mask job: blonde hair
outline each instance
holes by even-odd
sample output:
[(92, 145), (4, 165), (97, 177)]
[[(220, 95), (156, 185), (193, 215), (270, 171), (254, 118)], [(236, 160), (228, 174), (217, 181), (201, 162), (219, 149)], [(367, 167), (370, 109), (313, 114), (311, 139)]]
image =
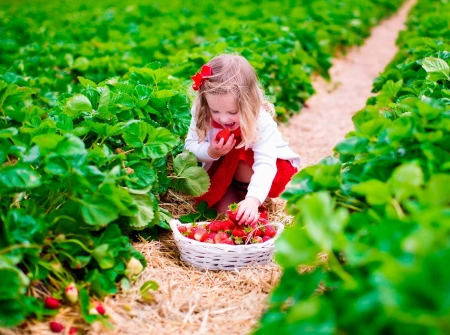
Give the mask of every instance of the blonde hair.
[(236, 148), (247, 147), (259, 139), (256, 128), (258, 115), (262, 107), (273, 114), (274, 110), (273, 105), (264, 98), (264, 94), (256, 75), (255, 71), (248, 61), (242, 56), (230, 54), (224, 54), (211, 59), (206, 65), (212, 68), (212, 75), (203, 80), (194, 101), (196, 127), (200, 142), (204, 141), (208, 130), (211, 126), (211, 113), (206, 99), (205, 94), (224, 94), (231, 93), (237, 98), (239, 109), (240, 125), (242, 141)]

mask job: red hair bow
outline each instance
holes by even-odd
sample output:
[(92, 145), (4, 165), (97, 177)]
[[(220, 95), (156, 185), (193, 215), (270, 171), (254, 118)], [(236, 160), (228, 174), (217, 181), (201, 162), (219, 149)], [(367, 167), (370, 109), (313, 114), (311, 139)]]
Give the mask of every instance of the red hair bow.
[(195, 91), (199, 90), (200, 87), (204, 78), (212, 75), (212, 71), (211, 67), (210, 67), (206, 65), (202, 66), (200, 74), (198, 71), (194, 76), (191, 76), (191, 77), (194, 82), (192, 85), (192, 86)]

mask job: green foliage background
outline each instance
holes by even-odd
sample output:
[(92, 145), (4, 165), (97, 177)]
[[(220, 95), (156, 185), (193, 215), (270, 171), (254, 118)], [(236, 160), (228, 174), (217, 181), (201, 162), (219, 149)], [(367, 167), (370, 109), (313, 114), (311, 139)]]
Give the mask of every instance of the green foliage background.
[[(355, 130), (347, 134), (346, 139), (335, 147), (336, 158), (328, 157), (315, 166), (307, 167), (294, 177), (293, 186), (282, 195), (288, 200), (288, 212), (294, 215), (295, 225), (286, 230), (277, 242), (277, 259), (284, 269), (281, 282), (271, 295), (271, 306), (262, 319), (256, 334), (428, 334), (450, 334), (450, 272), (447, 265), (450, 254), (450, 111), (450, 41), (449, 28), (450, 4), (446, 1), (431, 2), (420, 0), (409, 16), (406, 31), (402, 32), (397, 42), (401, 50), (392, 62), (374, 83), (374, 90), (379, 95), (369, 99), (365, 108), (353, 115)], [(319, 252), (324, 252), (328, 255), (318, 259)]]

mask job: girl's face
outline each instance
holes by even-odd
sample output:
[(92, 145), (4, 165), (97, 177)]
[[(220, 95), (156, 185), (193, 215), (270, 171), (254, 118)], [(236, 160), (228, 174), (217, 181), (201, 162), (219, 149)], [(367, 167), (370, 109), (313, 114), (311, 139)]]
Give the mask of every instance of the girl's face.
[(231, 93), (213, 95), (213, 94), (206, 93), (205, 95), (209, 108), (211, 111), (211, 116), (213, 120), (221, 125), (225, 128), (230, 128), (230, 130), (234, 130), (238, 128), (240, 124), (239, 109), (238, 101), (235, 96)]

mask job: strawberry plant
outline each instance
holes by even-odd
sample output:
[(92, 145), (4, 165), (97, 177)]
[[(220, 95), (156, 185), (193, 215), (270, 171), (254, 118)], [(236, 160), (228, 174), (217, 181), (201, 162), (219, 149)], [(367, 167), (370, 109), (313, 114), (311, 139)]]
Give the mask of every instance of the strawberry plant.
[(303, 103), (313, 92), (309, 76), (316, 71), (327, 78), (331, 57), (337, 52), (350, 45), (361, 44), (370, 31), (371, 27), (398, 8), (402, 1), (368, 0), (297, 1), (294, 6), (289, 2), (278, 2), (262, 1), (257, 7), (252, 3), (244, 3), (233, 1), (211, 6), (211, 2), (207, 1), (202, 3), (190, 1), (167, 3), (156, 1), (150, 4), (139, 1), (132, 5), (109, 0), (94, 4), (79, 0), (66, 5), (66, 11), (62, 13), (58, 4), (52, 2), (36, 5), (30, 2), (25, 5), (9, 3), (1, 5), (0, 20), (0, 73), (8, 72), (8, 79), (22, 86), (30, 86), (39, 91), (35, 98), (41, 106), (53, 106), (62, 92), (78, 93), (82, 89), (75, 80), (79, 75), (99, 83), (109, 77), (125, 75), (133, 66), (142, 66), (156, 60), (167, 66), (173, 76), (184, 79), (183, 84), (186, 90), (190, 83), (188, 78), (214, 55), (223, 52), (239, 52), (248, 59), (257, 70), (268, 94), (276, 104), (279, 119), (284, 119), (302, 107)]
[(408, 30), (399, 37), (400, 51), (394, 60), (375, 82), (374, 89), (380, 93), (368, 101), (368, 105), (352, 117), (356, 129), (335, 147), (336, 157), (327, 157), (318, 164), (304, 169), (293, 178), (291, 187), (282, 195), (288, 200), (287, 209), (294, 216), (295, 224), (284, 232), (277, 243), (276, 258), (284, 270), (280, 283), (271, 295), (269, 309), (262, 319), (256, 334), (283, 334), (306, 333), (335, 334), (446, 334), (450, 331), (448, 302), (450, 273), (446, 265), (449, 255), (449, 230), (450, 192), (447, 185), (450, 180), (450, 101), (447, 94), (450, 88), (449, 71), (449, 40), (440, 34), (450, 12), (448, 3), (433, 4), (420, 0), (408, 20)]
[[(172, 177), (181, 181), (171, 185), (178, 190), (198, 195), (210, 187), (207, 174), (187, 152), (181, 154), (181, 138), (186, 131), (185, 117), (190, 114), (186, 96), (173, 89), (164, 72), (156, 63), (144, 68), (133, 68), (124, 78), (112, 78), (98, 84), (84, 78), (79, 78), (84, 88), (78, 93), (61, 95), (50, 110), (34, 105), (30, 97), (36, 90), (0, 80), (0, 144), (0, 230), (0, 286), (4, 288), (0, 298), (0, 327), (10, 327), (20, 324), (26, 317), (34, 316), (41, 320), (44, 316), (54, 315), (59, 307), (65, 304), (78, 303), (84, 319), (90, 323), (98, 320), (106, 323), (105, 312), (90, 313), (93, 295), (100, 299), (129, 287), (146, 265), (144, 257), (132, 247), (126, 234), (134, 230), (151, 229), (156, 226), (166, 227), (171, 214), (158, 205), (158, 196), (168, 190)], [(42, 286), (49, 296), (34, 293), (35, 286)]]

